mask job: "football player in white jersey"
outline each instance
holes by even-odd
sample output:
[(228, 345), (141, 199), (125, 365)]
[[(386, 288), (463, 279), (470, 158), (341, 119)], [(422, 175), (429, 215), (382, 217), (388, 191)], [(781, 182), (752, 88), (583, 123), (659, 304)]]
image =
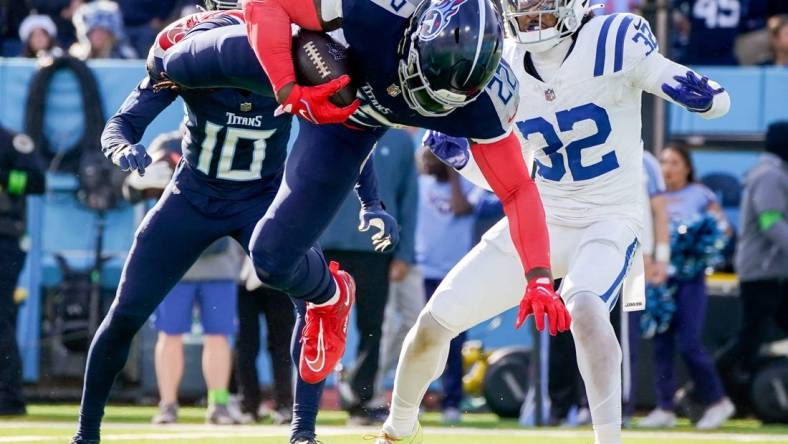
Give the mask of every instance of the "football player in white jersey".
[[(722, 117), (730, 107), (730, 97), (719, 85), (662, 56), (647, 20), (632, 14), (592, 16), (588, 0), (500, 0), (509, 33), (503, 55), (519, 79), (520, 107), (516, 117), (526, 156), (535, 155), (538, 184), (547, 216), (554, 278), (564, 277), (559, 292), (573, 318), (571, 329), (576, 344), (578, 364), (585, 383), (597, 444), (621, 444), (621, 351), (608, 316), (623, 286), (625, 310), (636, 310), (644, 308), (643, 264), (639, 248), (643, 214), (642, 184), (641, 97), (643, 90), (675, 103), (706, 118)], [(417, 409), (429, 384), (443, 372), (450, 340), (459, 333), (519, 304), (526, 282), (509, 234), (507, 218), (502, 220), (485, 234), (480, 243), (447, 275), (407, 336), (400, 358), (390, 414), (378, 436), (378, 444), (397, 442), (422, 442)], [(441, 158), (478, 185), (486, 186), (465, 142), (440, 134), (428, 134), (424, 142)], [(518, 324), (528, 314), (521, 308)], [(721, 423), (726, 415), (718, 415)]]

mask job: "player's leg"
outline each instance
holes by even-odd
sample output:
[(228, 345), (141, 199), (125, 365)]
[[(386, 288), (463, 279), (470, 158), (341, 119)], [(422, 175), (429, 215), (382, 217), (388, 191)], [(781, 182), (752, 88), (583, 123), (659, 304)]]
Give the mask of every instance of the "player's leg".
[(324, 380), (344, 353), (347, 333), (346, 327), (355, 294), (355, 285), (351, 276), (336, 265), (329, 269), (320, 250), (314, 246), (317, 241), (358, 179), (360, 170), (381, 132), (359, 131), (337, 125), (312, 125), (302, 121), (299, 134), (287, 163), (284, 181), (267, 213), (257, 226), (251, 242), (251, 254), (260, 279), (270, 286), (286, 293), (295, 298), (309, 301), (305, 323), (302, 356), (299, 360), (299, 373), (308, 383)]
[[(307, 383), (298, 375), (295, 387), (293, 410), (293, 418), (291, 424), (291, 444), (302, 440), (307, 441), (316, 437), (316, 418), (318, 413), (325, 381), (314, 384)], [(303, 328), (305, 324), (306, 306), (305, 301), (293, 300), (296, 308), (296, 320), (291, 343), (291, 356), (294, 363), (299, 362), (301, 351), (301, 339)]]
[(459, 333), (518, 304), (523, 294), (526, 284), (522, 267), (510, 239), (506, 220), (502, 220), (485, 235), (480, 243), (471, 250), (448, 274), (419, 316), (417, 323), (409, 330), (403, 345), (397, 369), (390, 413), (382, 429), (383, 434), (391, 438), (410, 436), (416, 431), (419, 407), (429, 385), (442, 374), (448, 357), (450, 341)]
[(114, 380), (125, 364), (133, 337), (154, 310), (205, 248), (220, 236), (216, 231), (223, 229), (216, 222), (207, 219), (193, 207), (182, 194), (175, 194), (169, 187), (158, 203), (147, 215), (138, 229), (121, 276), (115, 300), (92, 340), (87, 362), (80, 414), (79, 429), (75, 442), (99, 439), (99, 429), (105, 406)]
[(229, 397), (228, 389), (230, 377), (232, 359), (229, 341), (229, 337), (236, 334), (237, 330), (236, 310), (237, 306), (237, 287), (233, 280), (200, 282), (198, 295), (203, 333), (203, 346), (202, 363), (203, 373), (208, 391), (209, 408), (206, 414), (206, 421), (215, 424), (232, 424), (236, 422), (227, 409)]
[(251, 240), (250, 250), (258, 274), (263, 282), (288, 294), (292, 297), (320, 304), (330, 300), (337, 288), (319, 249), (315, 247), (317, 241), (357, 181), (362, 164), (369, 154), (380, 133), (354, 130), (338, 125), (317, 125), (301, 122), (299, 134), (288, 158), (284, 180), (271, 206), (257, 226)]
[[(297, 378), (295, 386), (293, 408), (293, 416), (291, 424), (291, 443), (315, 438), (316, 418), (318, 413), (324, 385), (324, 381), (316, 384), (311, 384), (304, 381), (296, 371)], [(290, 343), (290, 356), (293, 363), (298, 363), (301, 350), (301, 337), (305, 322), (306, 302), (290, 298), (295, 307), (295, 324), (292, 330), (292, 337)], [(242, 246), (247, 247), (254, 232), (258, 218), (248, 219), (246, 224), (237, 230), (234, 236)]]
[(610, 311), (615, 304), (624, 279), (635, 254), (639, 254), (635, 235), (624, 223), (613, 221), (596, 223), (582, 230), (582, 236), (571, 259), (569, 271), (562, 282), (560, 292), (572, 317), (572, 333), (575, 343), (579, 369), (584, 381), (597, 444), (621, 444), (621, 350), (610, 320)]

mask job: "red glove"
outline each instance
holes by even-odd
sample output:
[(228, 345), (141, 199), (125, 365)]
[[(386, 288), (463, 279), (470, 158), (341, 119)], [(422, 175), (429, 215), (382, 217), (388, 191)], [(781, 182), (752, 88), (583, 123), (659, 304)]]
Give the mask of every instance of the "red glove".
[(563, 332), (569, 329), (571, 322), (571, 317), (557, 293), (553, 289), (552, 283), (549, 278), (541, 277), (529, 281), (525, 294), (520, 303), (518, 315), (515, 327), (520, 328), (530, 314), (534, 314), (537, 331), (544, 331), (544, 315), (547, 314), (548, 318), (550, 334), (554, 336), (559, 332)]
[(346, 107), (339, 107), (330, 102), (328, 99), (350, 83), (350, 78), (347, 74), (326, 83), (310, 87), (306, 87), (294, 84), (287, 99), (275, 112), (276, 117), (286, 112), (293, 114), (315, 124), (332, 124), (345, 122), (360, 106), (359, 98)]

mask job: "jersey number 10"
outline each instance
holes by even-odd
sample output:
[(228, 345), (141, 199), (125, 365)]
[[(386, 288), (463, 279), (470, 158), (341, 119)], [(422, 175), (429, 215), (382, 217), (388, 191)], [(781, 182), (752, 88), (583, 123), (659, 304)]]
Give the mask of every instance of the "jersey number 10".
[[(266, 140), (272, 136), (276, 130), (255, 130), (232, 127), (227, 127), (224, 142), (220, 148), (220, 157), (216, 173), (216, 178), (225, 180), (238, 181), (252, 181), (260, 178), (263, 162), (265, 158)], [(198, 170), (209, 176), (219, 132), (226, 127), (206, 121), (205, 137), (198, 160)], [(238, 144), (241, 139), (253, 141), (253, 148), (252, 157), (249, 169), (241, 170), (233, 169), (233, 161), (235, 157)]]
[(565, 147), (552, 124), (542, 117), (534, 118), (516, 123), (524, 138), (532, 134), (541, 133), (547, 144), (543, 149), (550, 161), (550, 167), (536, 160), (538, 174), (545, 179), (555, 181), (560, 181), (566, 173), (566, 165), (560, 149), (564, 148), (573, 180), (578, 181), (593, 179), (619, 167), (618, 160), (614, 151), (606, 152), (598, 162), (590, 165), (582, 165), (582, 150), (605, 144), (610, 135), (611, 127), (607, 112), (597, 105), (591, 103), (555, 113), (560, 132), (567, 132), (573, 130), (575, 124), (587, 120), (593, 121), (597, 129), (596, 133), (587, 137), (573, 141)]

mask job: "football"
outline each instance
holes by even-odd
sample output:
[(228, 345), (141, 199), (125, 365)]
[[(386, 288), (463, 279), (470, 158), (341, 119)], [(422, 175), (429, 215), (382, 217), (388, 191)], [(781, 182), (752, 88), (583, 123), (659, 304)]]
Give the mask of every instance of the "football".
[[(350, 55), (347, 47), (333, 39), (330, 35), (322, 32), (316, 32), (301, 29), (293, 38), (293, 56), (297, 81), (300, 85), (311, 86), (322, 84), (335, 79), (343, 75), (351, 73), (351, 64)], [(351, 83), (330, 98), (331, 102), (338, 106), (342, 107), (350, 105), (356, 97), (356, 87)]]

